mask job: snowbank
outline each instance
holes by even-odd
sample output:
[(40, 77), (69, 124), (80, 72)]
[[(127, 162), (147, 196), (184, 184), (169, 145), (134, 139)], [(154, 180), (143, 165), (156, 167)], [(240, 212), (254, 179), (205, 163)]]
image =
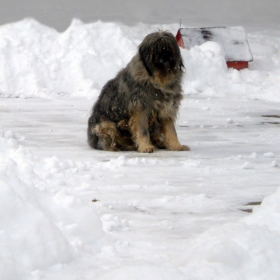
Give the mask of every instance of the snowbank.
[(27, 272), (47, 268), (55, 264), (69, 262), (82, 251), (94, 252), (98, 250), (97, 242), (104, 238), (101, 222), (98, 215), (92, 207), (81, 202), (78, 198), (59, 190), (64, 178), (68, 173), (75, 172), (75, 166), (63, 163), (54, 158), (46, 159), (44, 163), (34, 157), (29, 150), (19, 145), (13, 132), (9, 131), (5, 132), (0, 129), (0, 188), (1, 192), (0, 201), (0, 278), (4, 280), (23, 279)]
[[(90, 24), (84, 24), (78, 20), (73, 20), (72, 24), (65, 32), (61, 33), (42, 25), (33, 19), (26, 19), (20, 22), (0, 26), (0, 97), (25, 97), (76, 96), (94, 99), (98, 96), (100, 90), (107, 80), (113, 77), (121, 68), (125, 66), (135, 53), (138, 45), (147, 33), (156, 31), (156, 28), (169, 29), (175, 34), (176, 30), (175, 26), (149, 26), (141, 25), (129, 27), (113, 23), (106, 23), (98, 22)], [(280, 101), (278, 92), (280, 56), (280, 40), (265, 34), (249, 33), (248, 37), (254, 58), (254, 62), (250, 64), (250, 70), (239, 71), (226, 69), (223, 52), (214, 47), (212, 41), (199, 47), (195, 47), (189, 51), (182, 50), (186, 68), (186, 74), (184, 90), (185, 94), (194, 94), (205, 93), (211, 96), (227, 96), (233, 94), (237, 94), (251, 98), (257, 98), (275, 101)]]
[(0, 85), (1, 96), (10, 97), (61, 96), (61, 95), (82, 96), (97, 96), (96, 89), (100, 89), (109, 77), (113, 77), (118, 70), (129, 61), (136, 49), (136, 45), (132, 36), (127, 30), (113, 23), (105, 24), (101, 22), (85, 25), (78, 20), (74, 20), (69, 28), (63, 33), (59, 33), (53, 29), (46, 27), (31, 19), (27, 19), (17, 23), (5, 25), (0, 27)]

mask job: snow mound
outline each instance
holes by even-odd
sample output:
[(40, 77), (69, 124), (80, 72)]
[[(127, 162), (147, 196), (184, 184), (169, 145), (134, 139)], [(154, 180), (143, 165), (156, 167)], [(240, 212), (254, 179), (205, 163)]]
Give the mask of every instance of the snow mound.
[(52, 29), (44, 26), (32, 19), (26, 19), (20, 22), (6, 25), (0, 27), (0, 55), (1, 59), (0, 66), (0, 94), (5, 97), (13, 97), (56, 96), (67, 95), (76, 96), (96, 97), (97, 94), (96, 89), (100, 89), (109, 77), (113, 77), (120, 68), (127, 63), (135, 52), (136, 46), (132, 35), (125, 28), (113, 23), (106, 23), (98, 22), (91, 24), (85, 25), (78, 20), (74, 20), (68, 29), (64, 33), (59, 33)]
[(276, 279), (280, 274), (279, 258), (277, 257), (280, 249), (280, 209), (279, 205), (280, 197), (280, 187), (277, 192), (265, 198), (260, 207), (255, 209), (253, 214), (235, 223), (227, 224), (221, 227), (211, 229), (196, 238), (186, 245), (186, 251), (182, 256), (182, 271), (187, 275), (191, 275), (197, 279), (205, 279), (206, 273), (208, 278), (223, 279), (229, 275), (231, 279)]
[[(98, 249), (96, 242), (104, 237), (100, 219), (93, 208), (83, 203), (77, 198), (63, 191), (59, 191), (59, 184), (55, 183), (57, 179), (48, 171), (44, 163), (35, 159), (28, 149), (18, 145), (15, 135), (10, 131), (5, 132), (0, 129), (0, 187), (1, 191), (0, 202), (0, 264), (0, 271), (1, 279), (22, 279), (22, 274), (39, 269), (43, 269), (58, 263), (68, 263), (80, 250), (91, 252)], [(60, 176), (65, 176), (61, 171)]]
[[(96, 99), (102, 87), (109, 79), (113, 78), (120, 69), (124, 67), (137, 51), (137, 47), (146, 34), (157, 31), (157, 28), (175, 30), (174, 26), (146, 26), (142, 24), (132, 27), (110, 23), (97, 22), (89, 24), (84, 24), (78, 20), (74, 20), (70, 26), (65, 32), (61, 33), (43, 25), (32, 19), (26, 19), (20, 22), (0, 26), (0, 97), (19, 97), (23, 98), (39, 96), (43, 97), (66, 96), (84, 97), (90, 99)], [(196, 46), (189, 51), (182, 50), (186, 71), (184, 83), (184, 94), (197, 94), (204, 93), (210, 96), (225, 96), (235, 94), (249, 98), (258, 98), (266, 100), (280, 101), (280, 97), (278, 92), (280, 55), (280, 41), (271, 41), (269, 37), (259, 34), (248, 34), (248, 38), (253, 54), (254, 59), (249, 68), (241, 71), (227, 69), (223, 51), (217, 42), (208, 42), (200, 46)]]

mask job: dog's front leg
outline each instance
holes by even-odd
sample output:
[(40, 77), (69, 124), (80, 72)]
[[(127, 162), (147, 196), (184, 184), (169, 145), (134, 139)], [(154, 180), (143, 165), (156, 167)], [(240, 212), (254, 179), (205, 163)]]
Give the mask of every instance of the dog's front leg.
[(163, 120), (163, 124), (162, 131), (165, 137), (164, 144), (168, 150), (177, 151), (189, 151), (190, 149), (189, 147), (185, 145), (181, 145), (178, 139), (177, 134), (175, 128), (174, 121), (170, 118)]
[(138, 152), (145, 153), (150, 153), (154, 152), (155, 148), (151, 143), (150, 138), (149, 128), (148, 124), (149, 118), (147, 111), (144, 110), (133, 114), (129, 121), (129, 125), (132, 136), (132, 138), (136, 145), (138, 150)]

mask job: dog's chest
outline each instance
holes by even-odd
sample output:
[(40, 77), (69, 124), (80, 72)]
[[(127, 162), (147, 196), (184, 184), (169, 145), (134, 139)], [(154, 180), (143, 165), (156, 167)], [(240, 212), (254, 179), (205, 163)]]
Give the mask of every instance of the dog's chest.
[(176, 114), (178, 108), (178, 104), (179, 100), (178, 101), (171, 96), (165, 95), (161, 93), (156, 96), (155, 100), (153, 104), (154, 104), (153, 110), (156, 115), (160, 118), (164, 118), (162, 119), (169, 118), (173, 118)]

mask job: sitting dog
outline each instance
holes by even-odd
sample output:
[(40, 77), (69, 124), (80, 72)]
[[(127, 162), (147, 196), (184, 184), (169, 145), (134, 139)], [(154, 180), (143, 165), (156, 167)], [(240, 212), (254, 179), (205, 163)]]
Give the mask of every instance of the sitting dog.
[(156, 148), (160, 148), (175, 151), (186, 151), (190, 148), (179, 143), (174, 124), (182, 97), (182, 89), (183, 63), (179, 48), (175, 38), (171, 33), (163, 31), (159, 31), (146, 36), (143, 41), (139, 46), (137, 54), (132, 59), (125, 68), (120, 71), (115, 78), (107, 82), (103, 88), (97, 102), (93, 105), (92, 113), (88, 121), (88, 142), (91, 147), (99, 150), (116, 151), (131, 151), (135, 150), (142, 153), (150, 153), (154, 152)]

